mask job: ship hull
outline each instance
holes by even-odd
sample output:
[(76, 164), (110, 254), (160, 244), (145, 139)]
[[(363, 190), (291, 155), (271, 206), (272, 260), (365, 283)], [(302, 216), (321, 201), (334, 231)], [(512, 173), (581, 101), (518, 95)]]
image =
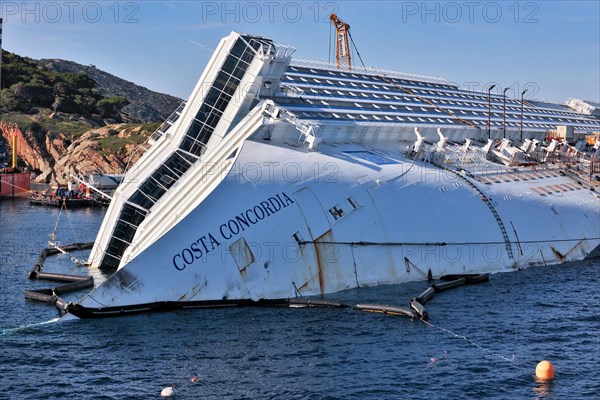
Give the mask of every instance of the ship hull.
[(26, 197), (29, 195), (30, 187), (30, 173), (26, 172), (20, 173), (0, 173), (0, 198), (5, 198)]
[(570, 179), (557, 172), (537, 176), (517, 171), (494, 184), (428, 163), (408, 159), (401, 145), (387, 143), (381, 146), (352, 144), (323, 145), (319, 152), (311, 152), (294, 144), (273, 144), (262, 141), (246, 140), (232, 165), (223, 172), (223, 180), (196, 208), (184, 216), (174, 215), (176, 222), (170, 230), (136, 255), (81, 301), (68, 307), (68, 313), (82, 318), (109, 316), (170, 309), (279, 303), (293, 297), (317, 296), (353, 288), (400, 283), (444, 275), (509, 271), (539, 265), (551, 265), (598, 255), (600, 242), (600, 198), (585, 186), (545, 195), (538, 194), (538, 187), (561, 187)]

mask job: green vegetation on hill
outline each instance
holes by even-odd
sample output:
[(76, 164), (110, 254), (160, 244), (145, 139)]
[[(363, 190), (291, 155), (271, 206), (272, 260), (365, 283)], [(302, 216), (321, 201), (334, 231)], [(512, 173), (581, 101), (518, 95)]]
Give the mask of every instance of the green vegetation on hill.
[[(161, 121), (180, 104), (181, 100), (161, 93), (156, 93), (93, 67), (59, 59), (35, 60), (4, 51), (2, 55), (2, 64), (0, 94), (0, 122), (17, 125), (22, 135), (19, 149), (19, 165), (39, 174), (36, 179), (46, 182), (55, 181), (65, 184), (73, 171), (84, 174), (104, 171), (121, 171), (124, 165), (134, 162), (141, 155), (148, 136), (157, 129)], [(0, 145), (10, 148), (11, 140), (7, 138), (8, 133), (0, 131)]]
[[(96, 147), (100, 154), (107, 156), (110, 154), (116, 154), (122, 157), (125, 157), (127, 153), (126, 147), (130, 145), (139, 145), (145, 142), (150, 134), (156, 130), (160, 125), (160, 123), (147, 123), (142, 125), (136, 124), (123, 124), (119, 125), (119, 130), (112, 130), (108, 136), (105, 136), (97, 140)], [(126, 131), (131, 130), (126, 136), (120, 136), (118, 131)]]
[(120, 120), (121, 109), (130, 103), (123, 96), (105, 97), (96, 90), (96, 82), (83, 72), (62, 72), (50, 71), (42, 64), (34, 60), (8, 52), (2, 51), (2, 72), (1, 80), (3, 88), (0, 93), (0, 109), (5, 112), (15, 111), (30, 114), (35, 113), (42, 109), (49, 109), (55, 112), (80, 115), (87, 118), (96, 117)]
[(101, 138), (97, 142), (97, 148), (100, 154), (107, 156), (110, 154), (116, 154), (123, 157), (127, 154), (126, 147), (128, 145), (139, 145), (145, 142), (147, 138), (147, 132), (133, 134), (127, 137), (120, 137), (116, 134), (119, 132), (114, 132), (111, 136)]
[(72, 140), (80, 136), (84, 133), (92, 128), (89, 122), (76, 120), (72, 121), (46, 118), (49, 111), (45, 111), (35, 115), (31, 115), (15, 112), (2, 113), (2, 120), (7, 123), (15, 123), (23, 133), (28, 131), (46, 133), (55, 132), (63, 133)]

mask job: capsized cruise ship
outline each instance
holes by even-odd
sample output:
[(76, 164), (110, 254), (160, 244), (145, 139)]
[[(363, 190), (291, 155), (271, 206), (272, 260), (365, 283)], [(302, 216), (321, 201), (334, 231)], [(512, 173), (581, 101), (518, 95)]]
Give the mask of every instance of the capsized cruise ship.
[(90, 255), (90, 265), (113, 273), (79, 302), (66, 305), (66, 315), (86, 318), (179, 308), (253, 304), (331, 293), (351, 288), (399, 283), (450, 274), (498, 272), (600, 256), (600, 151), (581, 140), (578, 144), (546, 139), (550, 130), (570, 138), (600, 131), (600, 119), (593, 110), (579, 111), (566, 105), (508, 99), (498, 95), (463, 90), (443, 79), (370, 68), (339, 69), (328, 63), (293, 59), (294, 49), (263, 37), (233, 33), (221, 41), (189, 99), (151, 137), (147, 151), (130, 171), (114, 195)]

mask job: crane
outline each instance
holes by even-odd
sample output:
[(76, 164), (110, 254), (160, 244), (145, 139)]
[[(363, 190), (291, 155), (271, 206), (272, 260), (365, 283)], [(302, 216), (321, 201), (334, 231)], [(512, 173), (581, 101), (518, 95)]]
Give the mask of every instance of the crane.
[(338, 69), (346, 68), (351, 71), (351, 59), (349, 41), (349, 35), (350, 25), (340, 20), (336, 14), (331, 14), (330, 19), (332, 23), (336, 30), (336, 37), (335, 41), (336, 45), (336, 61)]

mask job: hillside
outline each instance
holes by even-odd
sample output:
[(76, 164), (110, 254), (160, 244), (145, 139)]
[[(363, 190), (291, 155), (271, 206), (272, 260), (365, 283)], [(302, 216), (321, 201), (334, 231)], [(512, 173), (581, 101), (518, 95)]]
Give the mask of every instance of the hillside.
[(127, 99), (129, 103), (122, 109), (131, 119), (142, 122), (156, 122), (165, 120), (179, 105), (182, 101), (181, 99), (165, 94), (155, 92), (130, 82), (98, 69), (94, 66), (85, 66), (74, 62), (57, 59), (43, 59), (39, 62), (46, 67), (49, 71), (77, 73), (83, 73), (95, 81), (98, 92), (104, 96), (109, 97), (121, 96)]
[[(71, 174), (108, 173), (120, 173), (140, 156), (147, 138), (170, 113), (180, 104), (181, 100), (170, 96), (154, 92), (90, 66), (86, 67), (69, 61), (57, 60), (38, 61), (11, 53), (2, 52), (2, 89), (0, 93), (0, 139), (6, 150), (6, 155), (10, 158), (13, 133), (17, 135), (18, 168), (34, 173), (38, 182), (66, 184)], [(9, 159), (0, 160), (0, 166), (11, 163)]]
[(104, 119), (108, 118), (116, 121), (125, 120), (129, 122), (160, 122), (167, 118), (179, 105), (182, 100), (172, 96), (155, 92), (100, 70), (93, 66), (86, 66), (70, 61), (56, 59), (50, 60), (36, 60), (3, 50), (2, 58), (0, 107), (4, 112), (17, 111), (32, 115), (39, 109), (45, 109), (83, 116), (89, 118)]

